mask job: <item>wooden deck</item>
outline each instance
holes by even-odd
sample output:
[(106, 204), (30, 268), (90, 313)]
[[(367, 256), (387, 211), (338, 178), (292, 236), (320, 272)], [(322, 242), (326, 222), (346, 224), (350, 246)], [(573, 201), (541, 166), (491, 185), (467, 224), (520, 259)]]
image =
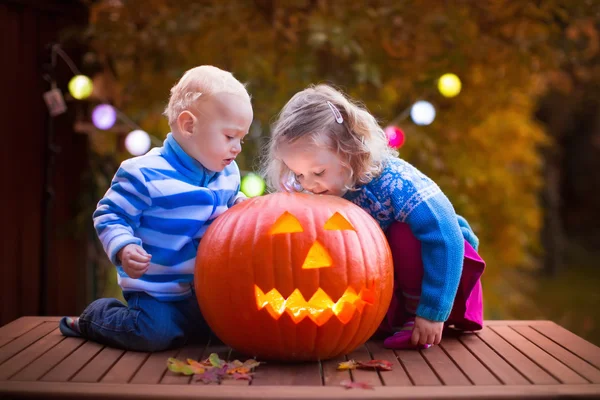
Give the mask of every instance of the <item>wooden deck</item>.
[[(446, 336), (441, 345), (422, 351), (392, 351), (383, 348), (381, 342), (371, 341), (343, 359), (291, 365), (268, 363), (257, 367), (253, 382), (226, 380), (220, 385), (206, 385), (192, 381), (191, 377), (176, 375), (166, 369), (167, 357), (202, 359), (214, 351), (224, 359), (246, 359), (222, 345), (193, 346), (157, 353), (127, 352), (80, 339), (63, 337), (58, 330), (58, 317), (24, 317), (0, 328), (0, 398), (32, 397), (53, 398), (206, 399), (272, 399), (355, 398), (376, 399), (414, 398), (518, 398), (587, 397), (600, 398), (600, 348), (588, 342), (550, 321), (488, 321), (485, 330), (476, 334), (465, 334), (455, 337)], [(394, 363), (393, 371), (336, 371), (338, 362), (346, 360), (386, 359)], [(349, 380), (371, 383), (375, 389), (344, 389), (339, 382)]]

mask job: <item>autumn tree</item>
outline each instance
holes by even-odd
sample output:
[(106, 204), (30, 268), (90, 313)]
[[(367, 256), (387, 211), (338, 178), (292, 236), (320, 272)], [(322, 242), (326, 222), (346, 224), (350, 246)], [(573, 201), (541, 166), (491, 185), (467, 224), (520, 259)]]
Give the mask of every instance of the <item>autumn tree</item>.
[[(533, 116), (536, 101), (564, 62), (555, 42), (565, 40), (564, 31), (594, 8), (593, 2), (573, 2), (568, 0), (528, 1), (436, 1), (426, 0), (398, 1), (256, 0), (252, 1), (104, 0), (91, 3), (91, 25), (87, 36), (95, 58), (107, 65), (119, 87), (112, 100), (154, 137), (164, 138), (169, 128), (162, 114), (170, 88), (186, 69), (202, 64), (213, 64), (231, 72), (248, 86), (256, 113), (251, 138), (239, 159), (242, 170), (255, 169), (260, 147), (268, 136), (271, 120), (292, 95), (312, 83), (330, 82), (363, 102), (384, 126), (392, 121), (404, 130), (407, 139), (399, 154), (436, 180), (461, 214), (468, 218), (481, 241), (481, 251), (488, 264), (485, 281), (496, 283), (504, 269), (516, 266), (533, 266), (540, 255), (539, 234), (541, 225), (540, 190), (542, 183), (542, 160), (539, 149), (553, 144)], [(437, 118), (430, 126), (415, 126), (405, 112), (418, 99), (427, 99), (437, 107)], [(462, 78), (463, 89), (459, 96), (447, 100), (436, 91), (437, 78), (449, 71)], [(100, 142), (107, 152), (106, 137)]]

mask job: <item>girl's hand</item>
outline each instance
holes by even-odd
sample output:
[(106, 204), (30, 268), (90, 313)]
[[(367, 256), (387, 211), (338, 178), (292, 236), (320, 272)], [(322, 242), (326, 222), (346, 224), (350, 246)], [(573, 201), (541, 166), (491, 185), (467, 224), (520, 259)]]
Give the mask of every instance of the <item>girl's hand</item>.
[(441, 340), (444, 323), (442, 322), (431, 321), (417, 316), (415, 319), (415, 323), (413, 329), (411, 340), (413, 345), (422, 344), (420, 345), (430, 344), (435, 345), (439, 344)]
[(142, 276), (147, 270), (149, 266), (151, 258), (151, 255), (146, 252), (142, 247), (135, 244), (130, 244), (125, 246), (118, 252), (117, 256), (121, 261), (123, 269), (129, 277), (136, 279)]

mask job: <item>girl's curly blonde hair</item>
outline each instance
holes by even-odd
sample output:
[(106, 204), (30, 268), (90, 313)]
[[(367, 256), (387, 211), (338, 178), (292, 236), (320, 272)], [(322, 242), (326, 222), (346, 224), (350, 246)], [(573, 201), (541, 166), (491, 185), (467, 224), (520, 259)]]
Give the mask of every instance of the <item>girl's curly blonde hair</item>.
[[(336, 153), (351, 173), (351, 181), (346, 189), (353, 190), (357, 184), (366, 184), (380, 174), (385, 160), (399, 154), (388, 145), (387, 137), (376, 120), (363, 105), (350, 99), (340, 91), (326, 84), (310, 86), (294, 95), (282, 109), (271, 131), (271, 138), (265, 151), (262, 166), (262, 173), (271, 191), (303, 191), (293, 173), (278, 156), (281, 147), (292, 143), (300, 139), (309, 137), (319, 145), (326, 145), (330, 151)], [(329, 102), (339, 110), (343, 120), (341, 124), (337, 122), (333, 111), (327, 102)]]

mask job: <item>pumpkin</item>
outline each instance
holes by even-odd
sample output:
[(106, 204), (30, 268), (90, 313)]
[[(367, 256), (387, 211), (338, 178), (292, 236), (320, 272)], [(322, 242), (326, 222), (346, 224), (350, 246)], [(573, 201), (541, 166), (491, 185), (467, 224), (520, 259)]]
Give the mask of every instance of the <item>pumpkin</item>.
[(384, 234), (375, 220), (357, 205), (338, 197), (303, 194), (276, 193), (247, 200), (226, 211), (209, 226), (200, 243), (195, 266), (195, 289), (200, 308), (208, 324), (219, 339), (237, 351), (263, 359), (292, 360), (322, 360), (346, 354), (364, 343), (374, 334), (385, 315), (391, 300), (393, 284), (393, 266), (391, 252)]

